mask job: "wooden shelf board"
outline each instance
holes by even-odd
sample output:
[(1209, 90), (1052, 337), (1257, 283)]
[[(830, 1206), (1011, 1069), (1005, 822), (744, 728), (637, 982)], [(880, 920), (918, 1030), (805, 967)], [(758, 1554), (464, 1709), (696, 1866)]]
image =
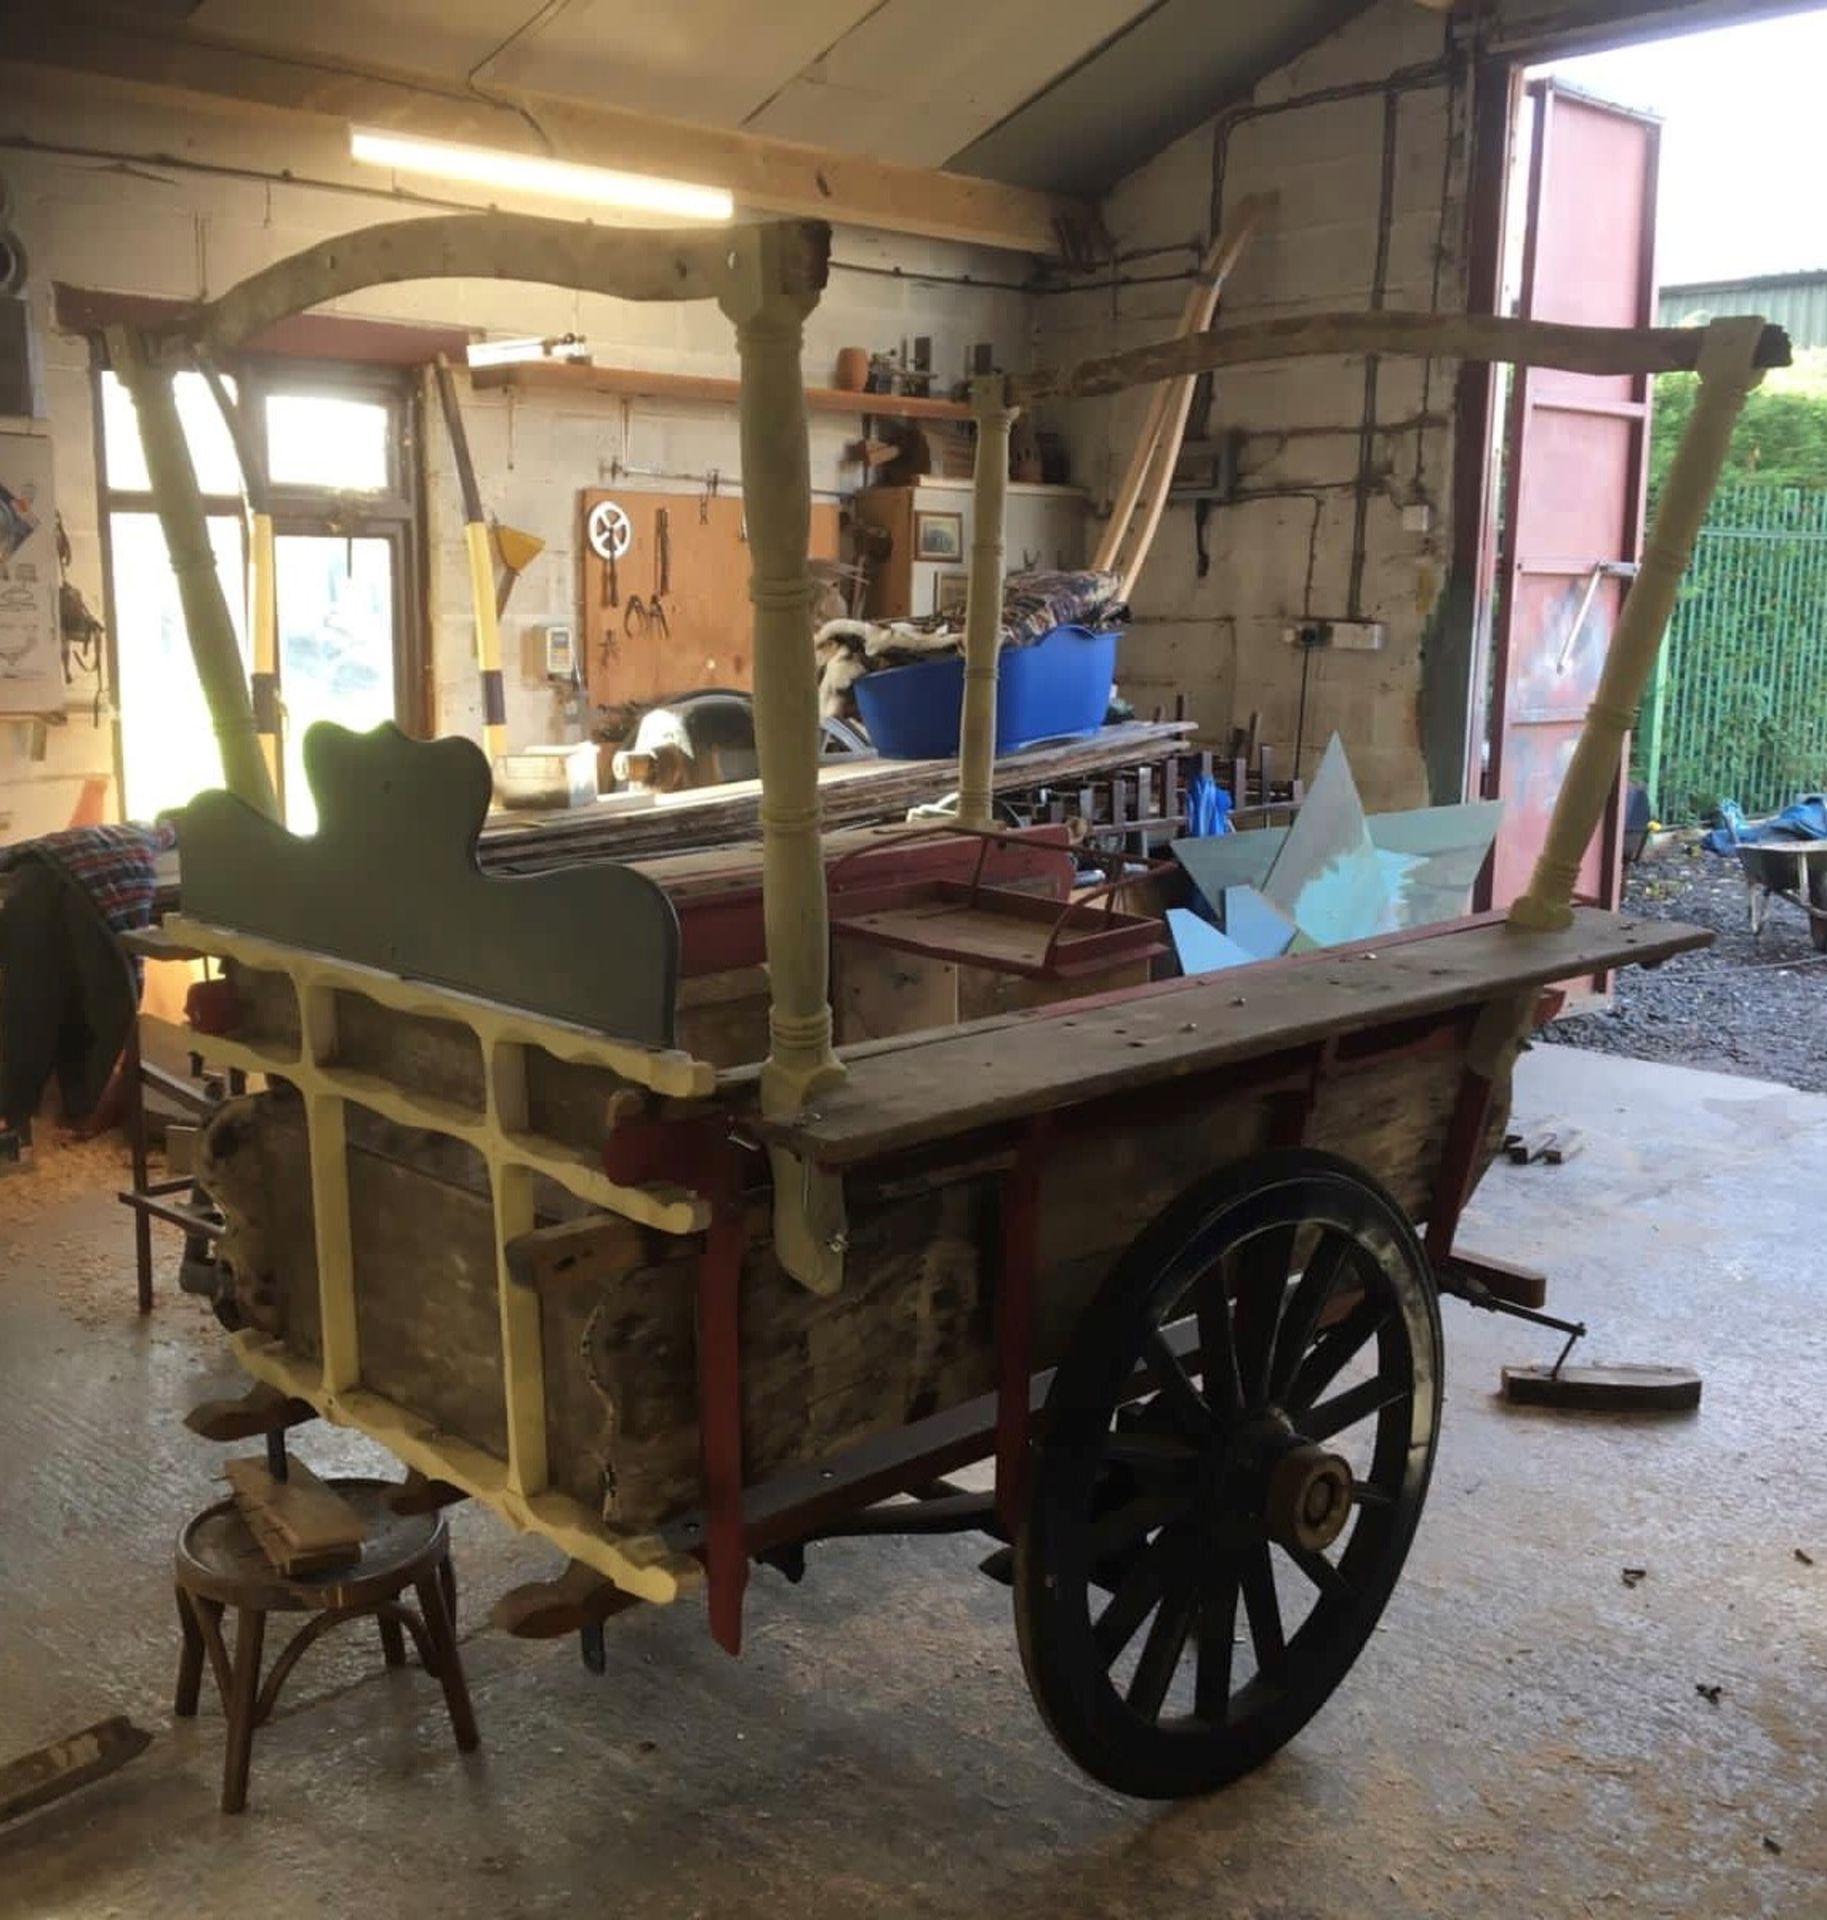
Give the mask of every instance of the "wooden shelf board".
[[(521, 392), (594, 393), (618, 396), (736, 405), (741, 385), (735, 378), (679, 374), (567, 362), (530, 361), (511, 365), (473, 369), (470, 380), (477, 391), (508, 390)], [(811, 411), (916, 419), (963, 421), (972, 418), (969, 405), (954, 401), (808, 387), (804, 395)]]

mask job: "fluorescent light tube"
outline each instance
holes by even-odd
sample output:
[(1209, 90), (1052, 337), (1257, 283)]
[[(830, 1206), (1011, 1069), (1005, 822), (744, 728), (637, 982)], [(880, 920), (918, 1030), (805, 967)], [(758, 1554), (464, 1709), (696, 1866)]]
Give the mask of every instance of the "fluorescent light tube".
[(623, 208), (682, 219), (724, 223), (734, 216), (733, 197), (725, 190), (657, 177), (611, 170), (512, 152), (352, 127), (349, 147), (354, 160), (407, 172), (421, 173), (529, 194)]

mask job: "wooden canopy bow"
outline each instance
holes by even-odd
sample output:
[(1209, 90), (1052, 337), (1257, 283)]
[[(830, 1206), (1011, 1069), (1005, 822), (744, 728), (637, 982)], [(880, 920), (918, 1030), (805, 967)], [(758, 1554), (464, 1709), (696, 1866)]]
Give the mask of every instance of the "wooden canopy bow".
[(1322, 356), (1390, 354), (1506, 362), (1592, 375), (1699, 372), (1701, 391), (1663, 488), (1637, 576), (1626, 593), (1598, 687), (1562, 787), (1528, 890), (1511, 908), (1512, 924), (1541, 929), (1567, 926), (1579, 863), (1602, 817), (1624, 740), (1643, 693), (1745, 398), (1770, 368), (1790, 364), (1788, 335), (1754, 316), (1718, 320), (1704, 329), (1609, 329), (1503, 317), (1381, 312), (1288, 317), (1189, 334), (1056, 369), (977, 382), (972, 398), (978, 421), (977, 528), (967, 603), (964, 711), (961, 729), (960, 818), (987, 827), (1000, 637), (1001, 500), (1010, 424), (1021, 405), (1108, 395), (1143, 383), (1182, 383), (1219, 368)]
[[(832, 1047), (826, 898), (819, 829), (817, 696), (807, 558), (810, 489), (801, 354), (803, 323), (827, 281), (829, 227), (809, 220), (681, 232), (603, 230), (582, 223), (489, 213), (401, 221), (326, 242), (283, 261), (160, 327), (110, 330), (112, 363), (138, 405), (149, 473), (230, 790), (269, 816), (276, 812), (273, 784), (208, 540), (200, 493), (172, 395), (176, 370), (218, 364), (281, 318), (371, 286), (431, 278), (524, 279), (631, 300), (715, 299), (735, 325), (741, 368), (741, 449), (750, 542), (765, 927), (771, 991), (769, 1056), (760, 1073), (760, 1106), (770, 1119), (794, 1115), (845, 1073)], [(1555, 367), (1588, 375), (1698, 370), (1702, 390), (1665, 485), (1639, 573), (1624, 602), (1597, 694), (1565, 780), (1530, 887), (1509, 916), (1518, 928), (1566, 926), (1579, 860), (1601, 817), (1624, 734), (1641, 696), (1743, 401), (1767, 367), (1788, 363), (1788, 338), (1756, 318), (1722, 320), (1703, 331), (1598, 329), (1515, 319), (1386, 312), (1303, 316), (1201, 331), (1059, 369), (977, 379), (971, 393), (978, 427), (960, 757), (960, 822), (988, 827), (995, 730), (1009, 427), (1020, 407), (1164, 382), (1176, 402), (1196, 375), (1223, 367), (1306, 357), (1397, 353)], [(841, 1185), (773, 1146), (777, 1251), (791, 1272), (822, 1291), (838, 1284), (844, 1247)]]

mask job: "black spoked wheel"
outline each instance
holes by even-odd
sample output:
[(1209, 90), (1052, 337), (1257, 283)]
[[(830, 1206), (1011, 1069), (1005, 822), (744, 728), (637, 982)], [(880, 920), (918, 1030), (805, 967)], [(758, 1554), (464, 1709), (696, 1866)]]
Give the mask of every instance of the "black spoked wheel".
[(1407, 1218), (1382, 1189), (1343, 1159), (1304, 1150), (1266, 1155), (1193, 1187), (1127, 1249), (1081, 1321), (1050, 1393), (1016, 1560), (1016, 1624), (1030, 1689), (1061, 1745), (1091, 1775), (1121, 1793), (1164, 1799), (1212, 1791), (1263, 1762), (1319, 1709), (1357, 1658), (1394, 1587), (1419, 1518), (1432, 1465), (1441, 1393), (1439, 1315), (1430, 1269)]

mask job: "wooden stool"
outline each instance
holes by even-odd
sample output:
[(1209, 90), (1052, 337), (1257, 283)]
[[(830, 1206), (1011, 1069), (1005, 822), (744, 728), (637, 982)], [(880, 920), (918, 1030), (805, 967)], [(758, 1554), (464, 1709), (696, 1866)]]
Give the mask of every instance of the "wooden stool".
[[(174, 1709), (179, 1717), (195, 1716), (206, 1653), (226, 1709), (228, 1735), (220, 1807), (229, 1814), (245, 1808), (253, 1731), (269, 1717), (285, 1680), (309, 1646), (326, 1630), (349, 1619), (375, 1618), (389, 1668), (406, 1664), (403, 1630), (410, 1633), (426, 1670), (440, 1680), (459, 1751), (473, 1751), (478, 1735), (455, 1636), (455, 1592), (446, 1524), (438, 1513), (399, 1515), (387, 1502), (397, 1488), (381, 1479), (339, 1478), (328, 1483), (367, 1521), (369, 1530), (357, 1564), (337, 1571), (291, 1578), (277, 1574), (230, 1498), (209, 1507), (184, 1526), (175, 1549), (176, 1598), (183, 1638)], [(261, 1683), (266, 1617), (271, 1612), (314, 1614), (292, 1637)], [(232, 1658), (224, 1639), (221, 1619), (230, 1606), (237, 1614)], [(416, 1613), (399, 1598), (411, 1586), (420, 1608)]]

